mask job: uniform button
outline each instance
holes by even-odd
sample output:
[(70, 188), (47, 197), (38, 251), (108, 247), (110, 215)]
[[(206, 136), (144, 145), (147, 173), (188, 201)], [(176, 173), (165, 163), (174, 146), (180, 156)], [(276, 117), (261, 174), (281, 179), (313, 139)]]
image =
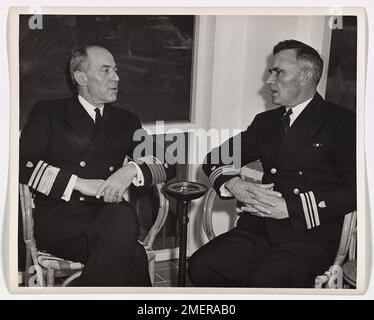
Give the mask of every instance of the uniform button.
[(112, 172), (114, 171), (114, 167), (112, 165), (110, 168), (109, 166), (109, 171)]
[(85, 167), (86, 166), (86, 162), (85, 161), (81, 161), (80, 164), (81, 167)]
[(303, 175), (303, 172), (301, 171), (298, 172), (299, 175)]
[(81, 201), (84, 201), (86, 199), (83, 197), (79, 197), (80, 202)]
[(296, 187), (293, 191), (293, 193), (297, 195), (298, 194), (300, 193), (299, 189), (297, 188)]
[(214, 171), (216, 168), (216, 166), (212, 166), (211, 169), (211, 171)]
[(277, 170), (276, 168), (272, 168), (270, 172), (273, 174), (274, 174), (278, 171)]
[(164, 166), (166, 168), (168, 168), (168, 163), (165, 163)]

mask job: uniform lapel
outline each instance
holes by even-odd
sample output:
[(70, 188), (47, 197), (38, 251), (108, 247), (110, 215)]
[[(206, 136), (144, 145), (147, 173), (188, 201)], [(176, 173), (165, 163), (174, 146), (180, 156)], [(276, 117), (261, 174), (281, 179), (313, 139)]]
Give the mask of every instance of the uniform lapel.
[(297, 149), (320, 128), (324, 122), (326, 111), (324, 108), (324, 101), (320, 95), (317, 92), (315, 96), (311, 101), (301, 113), (292, 125), (288, 132), (283, 137), (280, 147), (278, 155), (278, 161), (280, 161), (295, 150)]
[(68, 105), (65, 118), (65, 121), (70, 124), (70, 126), (74, 128), (74, 130), (80, 134), (88, 143), (92, 140), (94, 133), (94, 123), (92, 119), (83, 107), (79, 102), (76, 96), (71, 101)]
[(285, 107), (279, 107), (273, 111), (270, 120), (265, 122), (265, 126), (263, 130), (264, 134), (264, 139), (263, 148), (266, 148), (272, 155), (272, 157), (277, 154), (277, 150), (279, 149), (281, 142), (281, 118), (285, 111)]

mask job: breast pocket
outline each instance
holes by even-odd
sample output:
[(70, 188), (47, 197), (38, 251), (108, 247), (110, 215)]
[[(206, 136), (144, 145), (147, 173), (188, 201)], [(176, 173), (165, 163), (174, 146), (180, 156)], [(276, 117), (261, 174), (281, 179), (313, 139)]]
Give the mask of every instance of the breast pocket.
[(302, 152), (298, 155), (302, 157), (303, 162), (310, 162), (329, 161), (332, 159), (332, 154), (331, 145), (328, 141), (318, 140), (312, 140), (305, 144), (303, 150), (302, 148)]

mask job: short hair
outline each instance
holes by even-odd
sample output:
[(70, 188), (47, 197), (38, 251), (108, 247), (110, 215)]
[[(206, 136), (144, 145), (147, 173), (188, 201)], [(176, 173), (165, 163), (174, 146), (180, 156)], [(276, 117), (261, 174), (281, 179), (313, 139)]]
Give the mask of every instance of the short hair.
[(99, 48), (105, 49), (105, 48), (99, 45), (93, 44), (89, 44), (91, 45), (77, 46), (72, 49), (72, 55), (70, 61), (69, 68), (70, 74), (72, 81), (76, 87), (77, 83), (74, 77), (74, 72), (77, 71), (87, 71), (88, 67), (88, 58), (87, 60), (88, 55), (87, 50), (94, 47)]
[(308, 45), (299, 41), (291, 39), (292, 40), (285, 40), (278, 43), (273, 49), (273, 55), (285, 50), (294, 50), (297, 60), (303, 63), (311, 70), (313, 75), (312, 77), (316, 85), (318, 84), (322, 75), (323, 67), (323, 61), (319, 53), (315, 49)]

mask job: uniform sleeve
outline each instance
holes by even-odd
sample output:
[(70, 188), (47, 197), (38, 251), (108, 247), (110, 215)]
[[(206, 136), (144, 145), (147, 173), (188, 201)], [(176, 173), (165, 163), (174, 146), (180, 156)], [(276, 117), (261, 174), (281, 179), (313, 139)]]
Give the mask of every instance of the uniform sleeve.
[(356, 120), (354, 114), (346, 112), (340, 118), (333, 134), (334, 142), (334, 154), (333, 163), (338, 179), (336, 186), (333, 190), (327, 191), (316, 188), (291, 199), (286, 199), (287, 206), (292, 225), (297, 229), (303, 230), (307, 229), (311, 229), (335, 219), (341, 218), (346, 214), (356, 209), (357, 206), (356, 185)]
[(221, 199), (231, 199), (234, 197), (230, 197), (226, 194), (221, 193), (221, 188), (227, 181), (236, 176), (239, 176), (240, 168), (245, 164), (259, 159), (259, 152), (257, 140), (259, 123), (261, 118), (257, 115), (247, 130), (229, 139), (221, 145), (209, 152), (204, 161), (203, 168), (204, 173), (208, 176), (211, 183)]
[(56, 199), (61, 200), (72, 176), (71, 173), (54, 166), (50, 165), (46, 159), (48, 159), (47, 151), (51, 122), (50, 124), (49, 108), (45, 105), (38, 103), (31, 111), (26, 125), (22, 131), (20, 139), (19, 182), (27, 185), (35, 191)]
[(131, 150), (132, 160), (140, 169), (143, 176), (143, 186), (152, 186), (165, 181), (175, 176), (176, 174), (176, 161), (167, 151), (164, 146), (157, 143), (154, 138), (143, 129), (137, 116), (133, 114), (132, 123), (134, 127), (133, 144)]

